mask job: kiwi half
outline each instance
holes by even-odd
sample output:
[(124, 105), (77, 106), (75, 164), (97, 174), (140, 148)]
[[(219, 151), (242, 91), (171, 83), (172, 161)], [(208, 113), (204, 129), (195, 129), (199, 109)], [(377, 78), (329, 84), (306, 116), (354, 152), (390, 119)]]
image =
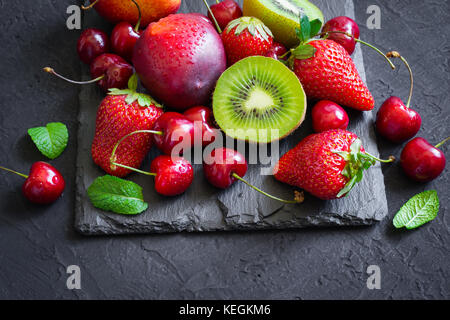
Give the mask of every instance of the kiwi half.
[(305, 117), (307, 106), (306, 95), (300, 82), (293, 72), (280, 62), (274, 59), (260, 56), (255, 56), (241, 60), (225, 71), (218, 81), (213, 96), (213, 111), (215, 119), (220, 128), (229, 136), (235, 139), (259, 143), (269, 143), (286, 137), (301, 125)]
[(300, 13), (303, 11), (311, 21), (318, 19), (324, 24), (324, 16), (320, 9), (318, 8), (308, 0), (244, 0), (243, 9), (244, 16), (252, 16), (261, 20), (274, 34), (276, 41), (280, 42), (289, 48), (291, 48), (299, 43), (295, 30), (296, 28), (300, 28)]

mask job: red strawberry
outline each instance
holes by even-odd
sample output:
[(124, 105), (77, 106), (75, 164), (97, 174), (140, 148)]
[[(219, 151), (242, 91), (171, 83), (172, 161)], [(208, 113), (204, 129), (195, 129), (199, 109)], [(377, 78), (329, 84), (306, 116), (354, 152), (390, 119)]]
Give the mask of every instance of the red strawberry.
[(230, 22), (222, 34), (222, 38), (227, 58), (228, 65), (230, 66), (238, 61), (247, 57), (261, 55), (259, 56), (264, 56), (272, 46), (273, 42), (273, 36), (269, 28), (256, 18), (252, 17), (242, 17)]
[[(101, 103), (97, 112), (96, 127), (95, 135), (91, 151), (94, 162), (109, 174), (119, 177), (123, 177), (129, 174), (130, 170), (111, 165), (111, 157), (113, 149), (116, 144), (121, 138), (130, 133), (139, 130), (151, 130), (156, 120), (163, 114), (163, 110), (159, 105), (152, 101), (150, 97), (144, 94), (136, 93), (137, 82), (137, 78), (134, 74), (130, 81), (130, 88), (125, 90), (112, 89), (110, 93)], [(116, 162), (130, 167), (139, 168), (151, 147), (152, 136), (147, 134), (137, 134), (129, 137), (121, 143), (116, 152), (114, 162)]]
[(277, 180), (303, 189), (315, 196), (324, 200), (331, 200), (340, 198), (348, 194), (355, 184), (362, 180), (364, 171), (376, 163), (376, 161), (387, 162), (391, 162), (395, 160), (391, 158), (387, 161), (378, 159), (371, 155), (365, 152), (360, 139), (353, 133), (342, 130), (331, 130), (326, 132), (309, 136), (302, 141), (293, 149), (284, 155), (276, 166), (274, 173)]

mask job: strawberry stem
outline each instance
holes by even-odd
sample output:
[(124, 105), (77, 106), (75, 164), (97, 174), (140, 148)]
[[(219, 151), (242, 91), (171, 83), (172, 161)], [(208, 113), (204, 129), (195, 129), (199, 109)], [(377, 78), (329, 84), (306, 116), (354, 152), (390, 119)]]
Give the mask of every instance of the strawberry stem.
[(95, 6), (99, 1), (100, 0), (95, 0), (95, 1), (90, 4), (91, 5), (86, 6), (82, 5), (81, 8), (84, 10), (88, 10)]
[(215, 17), (215, 16), (209, 6), (206, 0), (203, 0), (204, 4), (206, 5), (207, 9), (211, 16), (213, 20), (219, 34), (223, 33), (222, 32), (222, 31)]
[(288, 201), (288, 200), (281, 199), (277, 197), (271, 195), (254, 186), (244, 179), (235, 173), (233, 173), (232, 176), (237, 179), (241, 181), (250, 187), (264, 195), (274, 200), (279, 201), (283, 203), (290, 204), (298, 204), (303, 202), (304, 199), (305, 198), (300, 195), (302, 194), (296, 194), (295, 200)]
[(450, 137), (448, 137), (448, 138), (436, 145), (435, 148), (439, 148), (443, 145), (449, 141), (450, 141)]
[(141, 10), (139, 5), (138, 4), (135, 0), (131, 0), (136, 6), (138, 10), (139, 16), (138, 20), (134, 29), (135, 32), (138, 32), (140, 27), (142, 16)]
[(397, 52), (396, 51), (392, 51), (388, 53), (387, 52), (387, 57), (392, 58), (400, 58), (406, 66), (409, 72), (410, 76), (410, 82), (411, 84), (410, 89), (409, 96), (406, 107), (410, 109), (410, 105), (413, 93), (414, 85), (414, 79), (412, 70), (409, 64), (406, 59)]
[(103, 75), (97, 78), (87, 81), (75, 81), (67, 78), (55, 72), (53, 68), (48, 67), (44, 67), (43, 70), (48, 73), (52, 74), (63, 80), (73, 84), (82, 85), (95, 83), (101, 80), (106, 76), (104, 75)]
[(28, 177), (27, 175), (20, 173), (10, 169), (6, 168), (2, 166), (0, 166), (0, 169), (16, 174), (22, 177), (27, 179)]

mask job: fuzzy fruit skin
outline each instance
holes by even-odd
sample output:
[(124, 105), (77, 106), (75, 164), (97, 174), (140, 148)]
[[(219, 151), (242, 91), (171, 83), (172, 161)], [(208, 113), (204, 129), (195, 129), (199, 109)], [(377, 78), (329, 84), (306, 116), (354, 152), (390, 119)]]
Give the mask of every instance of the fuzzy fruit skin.
[(210, 144), (215, 141), (215, 136), (214, 127), (212, 123), (213, 114), (212, 113), (212, 109), (207, 107), (201, 106), (197, 106), (186, 110), (183, 114), (186, 118), (193, 122), (194, 122), (194, 127), (196, 123), (201, 123), (202, 145), (204, 147)]
[(121, 22), (115, 26), (111, 34), (111, 44), (114, 52), (120, 56), (128, 61), (131, 61), (132, 56), (135, 44), (140, 37), (141, 33), (140, 31), (136, 32), (131, 24), (127, 22)]
[(101, 30), (93, 28), (90, 28), (83, 31), (80, 36), (77, 43), (77, 51), (81, 61), (86, 64), (90, 64), (94, 59), (102, 54), (109, 52), (110, 48), (110, 41), (107, 34)]
[(165, 112), (155, 123), (153, 129), (155, 131), (159, 131), (163, 133), (163, 135), (154, 134), (153, 139), (155, 146), (165, 154), (168, 155), (179, 156), (183, 154), (183, 150), (190, 149), (194, 143), (194, 123), (181, 114), (176, 112)]
[[(344, 16), (340, 16), (332, 19), (327, 22), (324, 26), (322, 32), (334, 31), (338, 31), (345, 32), (354, 36), (355, 39), (359, 39), (360, 33), (359, 27), (354, 20), (348, 17)], [(328, 39), (336, 42), (343, 46), (350, 55), (355, 51), (356, 41), (352, 38), (343, 34), (333, 33), (328, 35)]]
[(349, 123), (349, 119), (348, 115), (344, 109), (337, 104), (331, 101), (324, 100), (319, 102), (314, 106), (312, 110), (312, 114), (313, 128), (316, 133), (319, 133), (334, 129), (338, 129), (347, 130)]
[[(94, 7), (99, 14), (111, 23), (117, 23), (122, 21), (126, 21), (133, 25), (137, 23), (139, 17), (137, 8), (133, 2), (128, 0), (100, 0)], [(151, 23), (156, 21), (170, 14), (173, 14), (177, 12), (181, 4), (181, 0), (136, 0), (141, 10), (142, 15), (141, 26), (144, 27)], [(93, 0), (89, 2), (95, 2)]]
[[(131, 171), (123, 168), (111, 165), (110, 161), (113, 149), (117, 142), (126, 135), (139, 130), (151, 130), (156, 120), (163, 114), (163, 110), (155, 106), (145, 107), (141, 107), (136, 101), (129, 105), (125, 102), (126, 95), (119, 95), (117, 96), (107, 96), (101, 103), (97, 112), (95, 136), (92, 145), (91, 151), (94, 162), (102, 168), (108, 174), (119, 177), (126, 177)], [(152, 135), (143, 133), (133, 135), (124, 140), (117, 149), (115, 162), (124, 165), (136, 168), (140, 167), (152, 144)]]
[(136, 44), (133, 55), (133, 64), (143, 84), (153, 97), (168, 107), (182, 111), (194, 106), (208, 104), (217, 81), (220, 76), (226, 68), (226, 58), (222, 42), (218, 33), (208, 19), (198, 14), (176, 14), (165, 18), (156, 23), (150, 25), (144, 32)]
[(385, 138), (395, 143), (402, 143), (416, 136), (420, 129), (422, 122), (421, 116), (416, 111), (406, 107), (401, 99), (397, 97), (389, 97), (380, 108), (377, 114), (376, 124), (377, 132)]
[(189, 188), (192, 183), (194, 178), (194, 174), (192, 166), (189, 161), (181, 157), (174, 157), (163, 155), (156, 158), (152, 161), (150, 169), (152, 173), (156, 173), (155, 180), (155, 190), (160, 194), (166, 196), (176, 196), (182, 194)]
[[(210, 8), (214, 15), (221, 29), (224, 30), (228, 23), (238, 18), (242, 17), (243, 14), (241, 9), (237, 3), (233, 0), (225, 0), (210, 6)], [(214, 21), (211, 15), (208, 11), (208, 16), (211, 21)]]
[(330, 100), (341, 105), (346, 106), (361, 111), (369, 111), (374, 109), (375, 103), (372, 95), (360, 77), (351, 57), (343, 47), (335, 42), (330, 40), (315, 40), (308, 43), (317, 49), (315, 56), (304, 60), (295, 59), (294, 64), (294, 72), (300, 80), (309, 99), (326, 100)]
[(48, 163), (42, 162), (36, 162), (31, 167), (29, 175), (22, 187), (22, 191), (24, 195), (30, 202), (38, 204), (50, 204), (57, 200), (63, 192), (65, 188), (65, 181), (59, 171)]
[(433, 146), (426, 140), (422, 138), (415, 138), (406, 145), (401, 154), (401, 165), (407, 176), (416, 181), (421, 182), (429, 182), (440, 176), (444, 170), (446, 165), (446, 158), (443, 152)]
[(273, 37), (268, 36), (268, 41), (262, 39), (251, 35), (247, 29), (238, 35), (235, 34), (235, 32), (238, 27), (238, 25), (230, 30), (226, 29), (226, 30), (222, 32), (222, 39), (226, 53), (228, 66), (230, 66), (243, 59), (252, 56), (265, 56), (271, 48), (273, 43)]
[(122, 58), (120, 56), (113, 54), (102, 54), (94, 60), (91, 64), (90, 69), (92, 79), (105, 75), (103, 79), (98, 82), (98, 84), (106, 93), (109, 89), (114, 88), (123, 89), (127, 88), (129, 79), (133, 74), (133, 67)]
[[(282, 157), (276, 166), (274, 172), (275, 178), (284, 183), (301, 188), (318, 198), (324, 200), (333, 200), (338, 198), (337, 196), (350, 180), (341, 174), (347, 163), (342, 156), (333, 153), (337, 151), (343, 151), (348, 152), (352, 144), (358, 137), (353, 133), (343, 130), (331, 130), (323, 133), (310, 135), (300, 142), (297, 146)], [(365, 152), (362, 147), (360, 151)]]
[(214, 186), (221, 189), (227, 189), (238, 180), (231, 175), (234, 173), (241, 177), (244, 177), (248, 169), (248, 165), (244, 156), (235, 150), (224, 148), (219, 148), (213, 150), (204, 160), (203, 168), (205, 176), (208, 182)]

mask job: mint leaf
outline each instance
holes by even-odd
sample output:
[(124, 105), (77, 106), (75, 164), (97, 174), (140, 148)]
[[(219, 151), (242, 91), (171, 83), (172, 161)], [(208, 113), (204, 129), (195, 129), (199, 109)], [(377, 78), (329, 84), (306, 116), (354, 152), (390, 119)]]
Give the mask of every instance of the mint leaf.
[(396, 228), (402, 228), (404, 227), (409, 230), (417, 228), (435, 219), (438, 213), (439, 209), (439, 200), (436, 190), (428, 191), (419, 194), (410, 199), (400, 210), (396, 215), (394, 219), (393, 223)]
[(95, 180), (87, 190), (87, 193), (93, 205), (97, 208), (107, 211), (111, 211), (119, 214), (130, 215), (138, 214), (144, 211), (148, 208), (148, 204), (144, 201), (141, 187), (133, 182), (118, 178), (107, 174), (106, 176), (100, 177)]
[(42, 154), (50, 159), (54, 159), (58, 157), (65, 149), (67, 145), (68, 141), (68, 131), (66, 126), (61, 123), (57, 122), (47, 124), (46, 127), (38, 127), (29, 129), (28, 133), (38, 149)]

